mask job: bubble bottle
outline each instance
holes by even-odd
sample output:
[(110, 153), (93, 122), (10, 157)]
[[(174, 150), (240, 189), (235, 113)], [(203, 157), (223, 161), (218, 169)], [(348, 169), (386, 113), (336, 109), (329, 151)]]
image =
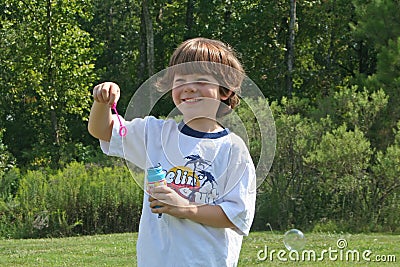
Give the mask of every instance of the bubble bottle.
[[(152, 189), (159, 186), (167, 185), (166, 179), (165, 178), (165, 174), (160, 164), (156, 165), (158, 166), (152, 167), (147, 169), (147, 191), (150, 195), (151, 188)], [(158, 218), (161, 218), (162, 214), (160, 212), (158, 215)], [(157, 206), (154, 208), (158, 208), (161, 206)]]

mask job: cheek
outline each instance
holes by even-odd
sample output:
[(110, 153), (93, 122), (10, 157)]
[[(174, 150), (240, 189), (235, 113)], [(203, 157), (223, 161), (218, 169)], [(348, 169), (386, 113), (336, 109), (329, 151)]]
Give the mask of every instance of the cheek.
[(178, 89), (173, 89), (171, 93), (173, 101), (175, 104), (179, 104), (180, 100), (180, 96), (179, 91)]
[(208, 91), (207, 94), (208, 97), (211, 98), (215, 99), (220, 100), (221, 96), (219, 93), (218, 89), (212, 89)]

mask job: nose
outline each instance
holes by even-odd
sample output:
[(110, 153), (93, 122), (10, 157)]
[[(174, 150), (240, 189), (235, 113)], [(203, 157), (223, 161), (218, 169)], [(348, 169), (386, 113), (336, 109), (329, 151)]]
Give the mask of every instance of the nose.
[(195, 83), (191, 82), (190, 83), (186, 83), (184, 86), (183, 91), (186, 92), (195, 92), (197, 89)]

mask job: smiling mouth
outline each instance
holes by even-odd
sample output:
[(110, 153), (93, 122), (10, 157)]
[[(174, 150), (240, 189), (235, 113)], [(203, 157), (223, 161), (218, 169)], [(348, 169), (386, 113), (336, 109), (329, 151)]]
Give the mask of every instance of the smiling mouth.
[(182, 99), (183, 102), (188, 103), (193, 103), (201, 101), (201, 99), (195, 98), (192, 98), (188, 99)]

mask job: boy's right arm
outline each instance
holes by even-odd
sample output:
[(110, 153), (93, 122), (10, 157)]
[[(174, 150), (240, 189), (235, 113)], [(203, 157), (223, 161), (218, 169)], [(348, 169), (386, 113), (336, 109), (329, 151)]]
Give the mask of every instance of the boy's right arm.
[(118, 85), (114, 83), (109, 82), (105, 82), (94, 87), (93, 92), (94, 103), (91, 109), (89, 119), (88, 126), (88, 130), (91, 135), (98, 139), (106, 141), (110, 141), (112, 133), (113, 121), (112, 117), (111, 108), (112, 104), (118, 102), (120, 95), (120, 89)]

